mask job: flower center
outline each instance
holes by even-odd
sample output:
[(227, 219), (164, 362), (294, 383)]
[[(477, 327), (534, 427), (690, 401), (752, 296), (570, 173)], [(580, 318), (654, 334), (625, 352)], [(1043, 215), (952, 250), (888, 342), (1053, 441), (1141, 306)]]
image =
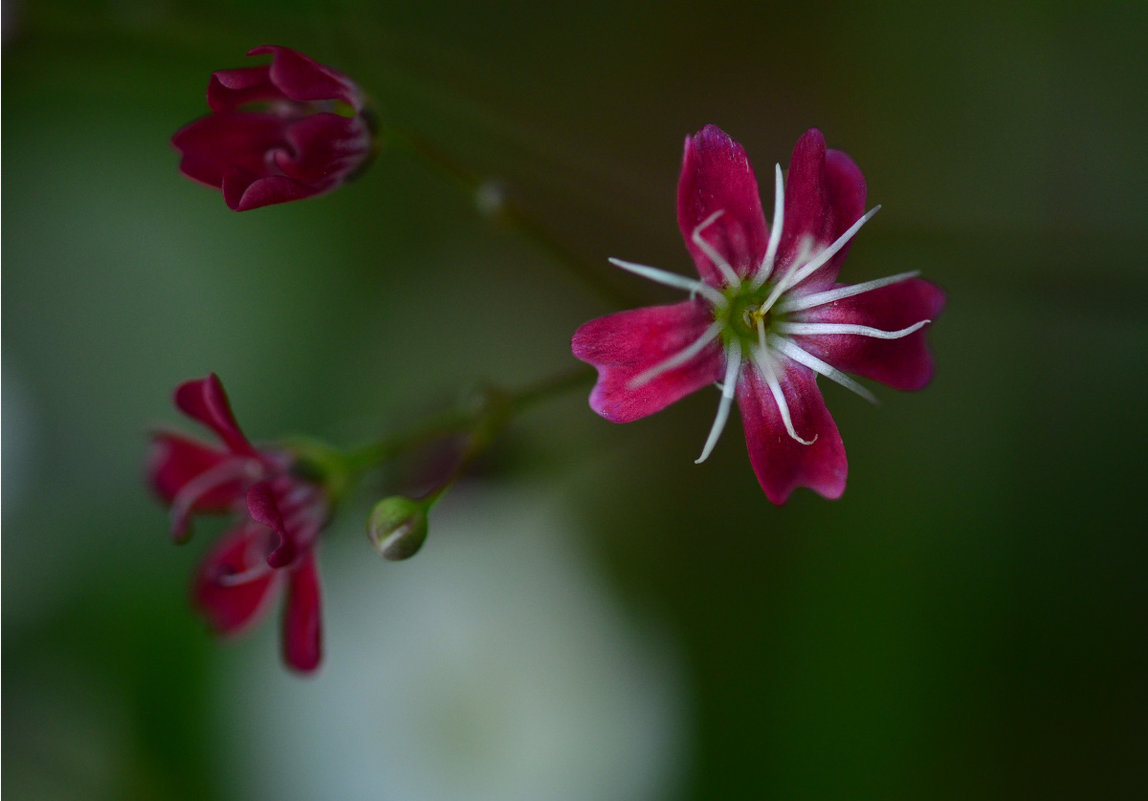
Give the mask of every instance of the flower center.
[(754, 289), (744, 284), (729, 294), (729, 302), (725, 308), (715, 308), (715, 320), (723, 324), (723, 338), (727, 344), (736, 339), (743, 347), (744, 352), (749, 352), (758, 341), (760, 328), (769, 332), (774, 324), (780, 320), (775, 308), (766, 308), (764, 304), (770, 289), (769, 285)]

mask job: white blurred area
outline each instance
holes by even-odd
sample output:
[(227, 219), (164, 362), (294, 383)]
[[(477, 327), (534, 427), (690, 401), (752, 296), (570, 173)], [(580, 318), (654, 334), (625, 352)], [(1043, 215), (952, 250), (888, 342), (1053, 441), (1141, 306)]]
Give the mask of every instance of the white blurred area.
[[(317, 679), (301, 680), (271, 668), (263, 643), (237, 643), (243, 654), (219, 684), (217, 724), (228, 735), (216, 740), (224, 773), (220, 778), (236, 799), (418, 801), (637, 801), (672, 798), (685, 773), (687, 748), (684, 676), (679, 656), (657, 621), (640, 619), (620, 606), (585, 556), (557, 498), (537, 490), (471, 489), (452, 492), (432, 514), (430, 535), (424, 549), (407, 563), (383, 563), (364, 540), (336, 542), (323, 553), (327, 661)], [(346, 526), (336, 533), (344, 541), (354, 532)]]

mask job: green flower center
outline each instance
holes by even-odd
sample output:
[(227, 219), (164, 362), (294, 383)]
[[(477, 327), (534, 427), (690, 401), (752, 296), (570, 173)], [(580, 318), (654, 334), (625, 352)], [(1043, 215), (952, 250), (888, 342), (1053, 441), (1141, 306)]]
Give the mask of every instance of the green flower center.
[(714, 309), (714, 320), (723, 324), (722, 336), (723, 342), (727, 345), (735, 339), (739, 341), (744, 352), (748, 352), (759, 343), (759, 328), (768, 334), (776, 323), (781, 321), (783, 315), (778, 314), (775, 308), (762, 309), (772, 289), (771, 283), (757, 288), (752, 288), (747, 284), (743, 284), (739, 287), (727, 289), (725, 293), (728, 303), (723, 307)]

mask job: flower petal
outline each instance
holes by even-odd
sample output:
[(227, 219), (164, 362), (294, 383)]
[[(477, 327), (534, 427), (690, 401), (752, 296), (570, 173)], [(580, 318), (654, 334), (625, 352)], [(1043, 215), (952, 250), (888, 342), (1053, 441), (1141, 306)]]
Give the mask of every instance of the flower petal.
[[(231, 454), (208, 446), (178, 434), (160, 431), (152, 436), (152, 445), (146, 470), (149, 483), (158, 496), (167, 504), (171, 504), (179, 493), (189, 482), (231, 458)], [(192, 508), (192, 512), (225, 512), (241, 497), (242, 481), (237, 479), (213, 487), (199, 496)]]
[(281, 90), (270, 81), (270, 65), (258, 66), (216, 71), (211, 75), (207, 92), (207, 103), (214, 112), (223, 112), (235, 110), (247, 104), (287, 99)]
[[(899, 339), (884, 339), (848, 334), (795, 336), (794, 340), (805, 350), (841, 370), (877, 380), (901, 390), (919, 390), (928, 383), (933, 373), (933, 362), (926, 343), (927, 327)], [(901, 330), (923, 320), (935, 320), (944, 307), (945, 295), (936, 285), (915, 277), (801, 312), (794, 318), (804, 322), (857, 324), (888, 331)]]
[(255, 456), (256, 452), (238, 427), (231, 410), (228, 400), (218, 377), (213, 373), (202, 379), (188, 381), (178, 386), (175, 392), (175, 403), (178, 408), (191, 418), (212, 429), (223, 441), (232, 452)]
[(206, 617), (213, 629), (222, 634), (229, 635), (239, 633), (257, 620), (265, 610), (274, 588), (278, 583), (279, 572), (267, 567), (265, 559), (270, 543), (270, 533), (265, 527), (248, 524), (227, 534), (214, 546), (201, 566), (194, 580), (193, 593), (195, 604)]
[(703, 279), (716, 287), (727, 283), (713, 261), (693, 240), (694, 231), (716, 212), (723, 213), (700, 233), (729, 264), (739, 276), (744, 277), (757, 269), (765, 255), (768, 242), (768, 234), (755, 175), (742, 147), (717, 126), (708, 125), (694, 136), (686, 138), (677, 201), (678, 221), (686, 244)]
[(814, 439), (811, 445), (800, 444), (788, 434), (775, 398), (756, 368), (748, 367), (743, 370), (737, 393), (738, 403), (745, 431), (750, 460), (759, 482), (767, 497), (775, 504), (784, 504), (795, 487), (805, 486), (830, 499), (838, 498), (844, 490), (847, 471), (847, 462), (841, 437), (816, 385), (814, 373), (804, 366), (788, 363), (779, 378), (795, 432), (805, 440)]
[(688, 347), (702, 336), (713, 321), (707, 306), (697, 301), (688, 301), (676, 305), (639, 308), (592, 320), (579, 328), (574, 335), (571, 346), (575, 356), (597, 368), (599, 377), (590, 397), (590, 407), (606, 419), (618, 423), (633, 421), (658, 411), (686, 395), (719, 379), (723, 364), (721, 348), (716, 340), (703, 348), (698, 355), (681, 366), (668, 370), (635, 388), (630, 386), (636, 377)]
[(223, 112), (198, 119), (179, 130), (172, 138), (172, 143), (181, 153), (180, 170), (188, 177), (212, 187), (222, 188), (227, 171), (237, 169), (253, 176), (251, 180), (271, 174), (266, 153), (285, 146), (288, 121), (275, 115), (238, 112)]
[(358, 170), (371, 153), (371, 135), (364, 121), (360, 117), (350, 118), (328, 113), (320, 113), (302, 119), (290, 126), (286, 133), (288, 148), (276, 150), (272, 155), (273, 162), (286, 176), (320, 190), (332, 188)]
[(250, 50), (247, 55), (271, 54), (273, 58), (269, 74), (271, 83), (288, 98), (297, 102), (310, 102), (326, 100), (341, 100), (351, 105), (356, 112), (362, 109), (363, 99), (356, 85), (341, 72), (319, 63), (297, 51), (283, 46), (265, 45)]
[[(806, 242), (812, 249), (810, 256), (830, 245), (863, 215), (865, 210), (866, 188), (864, 177), (857, 165), (843, 152), (826, 149), (824, 137), (818, 129), (810, 129), (798, 141), (794, 149), (786, 182), (785, 205), (785, 221), (777, 256), (778, 276), (800, 266), (796, 262)], [(824, 287), (834, 280), (849, 250), (848, 243), (801, 285), (807, 287)]]
[(265, 480), (252, 485), (247, 494), (248, 511), (252, 519), (276, 532), (279, 538), (278, 545), (267, 556), (267, 564), (274, 568), (284, 567), (292, 562), (296, 555), (295, 544), (286, 526), (276, 493), (271, 481)]
[(277, 175), (262, 177), (238, 168), (232, 168), (225, 173), (221, 188), (226, 203), (233, 211), (244, 211), (271, 205), (302, 199), (316, 195), (334, 186), (321, 189), (301, 183), (285, 176)]
[(288, 594), (283, 621), (283, 652), (285, 661), (292, 669), (302, 672), (311, 672), (317, 668), (321, 659), (321, 620), (320, 585), (313, 552), (309, 550), (298, 567), (291, 571), (288, 588)]

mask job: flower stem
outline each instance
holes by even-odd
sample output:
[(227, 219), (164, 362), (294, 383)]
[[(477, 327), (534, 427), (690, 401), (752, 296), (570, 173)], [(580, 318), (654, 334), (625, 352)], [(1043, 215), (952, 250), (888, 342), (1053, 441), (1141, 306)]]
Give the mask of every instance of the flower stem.
[(544, 401), (591, 383), (594, 374), (583, 367), (537, 381), (514, 392), (490, 385), (481, 387), (468, 403), (439, 415), (397, 435), (345, 452), (343, 458), (346, 470), (353, 476), (357, 476), (393, 458), (452, 435), (467, 435), (468, 440), (459, 462), (439, 488), (432, 493), (435, 499), (460, 478), (473, 461), (495, 441), (515, 416)]
[(388, 123), (382, 130), (381, 137), (386, 144), (401, 148), (446, 176), (465, 193), (473, 198), (479, 210), (496, 222), (512, 228), (565, 269), (600, 299), (613, 306), (627, 308), (641, 304), (636, 298), (604, 281), (599, 271), (567, 246), (511, 199), (506, 197), (494, 181), (487, 180), (460, 163), (440, 147), (417, 134)]

